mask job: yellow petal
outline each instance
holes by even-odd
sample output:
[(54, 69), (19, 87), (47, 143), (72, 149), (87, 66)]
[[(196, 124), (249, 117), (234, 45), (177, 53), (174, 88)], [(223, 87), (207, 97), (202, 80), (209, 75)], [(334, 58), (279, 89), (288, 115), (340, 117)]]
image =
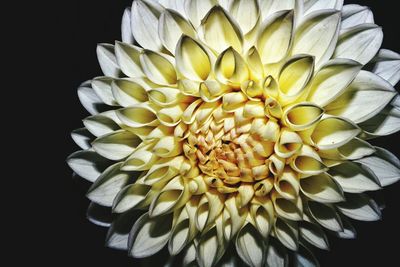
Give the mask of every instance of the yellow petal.
[(144, 50), (140, 56), (140, 61), (144, 72), (149, 79), (153, 82), (157, 84), (166, 86), (176, 84), (177, 81), (177, 77), (174, 65), (173, 66), (172, 60), (167, 58), (167, 56), (154, 52), (150, 50)]
[(246, 63), (239, 53), (235, 51), (232, 46), (221, 53), (217, 59), (214, 70), (217, 80), (222, 83), (231, 85), (240, 88), (241, 83), (249, 78), (249, 71)]

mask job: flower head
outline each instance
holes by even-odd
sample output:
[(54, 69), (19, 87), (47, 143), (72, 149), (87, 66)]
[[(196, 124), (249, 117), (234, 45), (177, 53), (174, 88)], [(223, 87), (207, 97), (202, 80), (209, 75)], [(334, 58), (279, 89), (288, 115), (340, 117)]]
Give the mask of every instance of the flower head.
[[(97, 51), (100, 64), (105, 75), (83, 84), (78, 90), (81, 102), (92, 115), (83, 121), (85, 128), (74, 131), (72, 137), (84, 149), (69, 156), (68, 163), (76, 173), (94, 183), (88, 194), (89, 199), (98, 205), (110, 207), (117, 216), (110, 229), (108, 240), (109, 246), (128, 250), (132, 257), (149, 257), (167, 246), (171, 255), (184, 254), (184, 266), (196, 261), (199, 266), (215, 266), (232, 243), (241, 259), (249, 266), (285, 266), (288, 253), (293, 253), (296, 263), (316, 264), (308, 245), (324, 249), (329, 248), (324, 229), (335, 232), (340, 238), (353, 238), (356, 234), (347, 217), (367, 221), (380, 219), (380, 208), (366, 193), (396, 182), (400, 177), (400, 164), (394, 155), (384, 149), (372, 146), (366, 140), (398, 131), (400, 108), (398, 95), (393, 87), (400, 78), (400, 55), (380, 48), (383, 37), (382, 29), (375, 25), (370, 9), (356, 5), (343, 5), (342, 1), (307, 1), (207, 0), (165, 1), (134, 0), (132, 7), (125, 11), (122, 26), (123, 42), (99, 45)], [(142, 210), (143, 214), (135, 222), (132, 218), (132, 210)], [(130, 226), (128, 231), (117, 231), (121, 225)], [(366, 71), (368, 62), (373, 71)]]

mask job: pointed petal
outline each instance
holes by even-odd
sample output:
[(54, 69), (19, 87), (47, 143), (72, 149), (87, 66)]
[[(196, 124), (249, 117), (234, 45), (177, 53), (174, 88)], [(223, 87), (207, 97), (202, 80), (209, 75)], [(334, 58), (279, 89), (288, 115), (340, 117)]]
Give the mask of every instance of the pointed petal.
[(318, 248), (325, 250), (329, 250), (329, 244), (328, 239), (325, 233), (321, 227), (316, 224), (304, 221), (299, 228), (299, 231), (302, 238), (303, 238), (309, 243)]
[(286, 125), (290, 128), (296, 131), (308, 129), (314, 125), (322, 118), (324, 111), (321, 107), (312, 103), (304, 102), (299, 103), (285, 107), (283, 114), (283, 119)]
[(116, 219), (114, 219), (107, 233), (106, 240), (106, 246), (110, 248), (121, 250), (128, 250), (128, 239), (129, 233), (133, 225), (137, 218), (137, 213), (133, 212), (128, 212), (118, 216)]
[(109, 134), (102, 136), (96, 139), (92, 144), (95, 151), (102, 156), (111, 160), (121, 160), (125, 158), (131, 154), (141, 141), (139, 137), (132, 133), (124, 130), (118, 130), (120, 131), (113, 132)]
[(91, 116), (84, 119), (83, 122), (85, 126), (94, 136), (99, 137), (113, 132), (120, 129), (120, 127), (113, 120), (106, 116), (99, 114), (97, 115)]
[(188, 17), (192, 24), (196, 29), (200, 26), (203, 19), (213, 6), (215, 6), (217, 2), (216, 0), (186, 0), (185, 3), (185, 9), (187, 17)]
[(118, 109), (116, 113), (119, 119), (125, 124), (131, 127), (157, 126), (159, 123), (157, 120), (156, 111), (153, 109), (148, 105), (137, 105), (137, 106), (125, 108), (119, 110)]
[(336, 203), (344, 200), (343, 191), (341, 187), (328, 175), (328, 174), (325, 173), (317, 175), (301, 179), (300, 182), (300, 188), (304, 195), (315, 201), (323, 203)]
[(309, 201), (308, 204), (309, 210), (312, 216), (320, 225), (329, 230), (337, 232), (341, 232), (343, 229), (342, 223), (340, 217), (333, 206), (326, 204), (321, 203), (312, 201)]
[(99, 205), (93, 202), (91, 202), (87, 210), (86, 216), (89, 221), (94, 224), (103, 227), (110, 227), (112, 220), (112, 214), (109, 208)]
[(93, 140), (93, 135), (85, 128), (80, 128), (71, 132), (71, 136), (74, 141), (78, 146), (84, 150), (88, 149), (91, 147), (91, 143)]
[(320, 106), (324, 107), (331, 102), (341, 95), (348, 86), (356, 77), (363, 66), (358, 63), (352, 60), (340, 59), (333, 59), (335, 60), (328, 61), (318, 72), (315, 76), (311, 85), (310, 92), (308, 96), (308, 101), (315, 103)]
[(306, 15), (312, 12), (318, 11), (321, 10), (331, 9), (342, 10), (344, 0), (321, 0), (323, 1), (315, 0), (307, 0), (309, 1), (305, 1), (304, 10), (305, 10), (304, 15)]
[(129, 210), (136, 208), (140, 208), (149, 205), (155, 194), (155, 192), (151, 191), (151, 186), (139, 183), (133, 183), (135, 184), (128, 185), (119, 191), (119, 192), (115, 198), (113, 204), (113, 213), (123, 213)]
[(150, 50), (144, 50), (140, 57), (140, 61), (144, 72), (149, 79), (156, 84), (168, 86), (171, 85), (176, 84), (177, 80), (177, 77), (174, 65), (167, 57), (161, 54), (154, 52)]
[(349, 142), (339, 148), (327, 150), (319, 150), (319, 154), (323, 159), (340, 160), (346, 159), (349, 160), (354, 160), (363, 158), (372, 154), (376, 151), (369, 143), (358, 138), (354, 138)]
[(364, 65), (368, 63), (376, 54), (380, 48), (383, 40), (383, 33), (381, 28), (374, 24), (363, 24), (350, 29), (340, 34), (336, 49), (333, 55), (333, 58), (346, 58), (354, 60)]
[(81, 177), (91, 182), (94, 182), (106, 168), (110, 165), (110, 161), (91, 150), (82, 150), (72, 153), (67, 159), (67, 163), (71, 169)]
[(367, 7), (354, 4), (349, 4), (351, 5), (344, 5), (342, 11), (342, 23), (341, 25), (342, 29), (350, 28), (356, 26), (364, 24), (373, 23), (374, 23), (374, 19), (372, 11)]
[(346, 216), (355, 220), (364, 221), (376, 221), (381, 219), (381, 212), (377, 203), (365, 194), (346, 194), (346, 202), (343, 202), (337, 205), (337, 208)]
[(172, 226), (172, 214), (152, 218), (146, 213), (137, 220), (132, 229), (130, 233), (128, 242), (129, 246), (129, 255), (136, 258), (144, 258), (153, 255), (159, 251), (167, 244)]
[(356, 231), (354, 227), (347, 218), (343, 215), (340, 215), (343, 226), (343, 231), (341, 232), (335, 232), (334, 234), (340, 238), (345, 239), (355, 239), (357, 235)]
[(131, 22), (131, 8), (129, 7), (127, 8), (126, 8), (123, 14), (121, 25), (121, 29), (122, 41), (125, 43), (132, 44), (136, 41), (135, 40), (132, 33)]
[(240, 26), (243, 33), (245, 35), (251, 31), (256, 25), (258, 21), (260, 15), (260, 11), (258, 3), (258, 0), (249, 0), (245, 1), (237, 0), (231, 0), (229, 12), (232, 16), (237, 22)]
[(318, 267), (320, 266), (317, 260), (311, 251), (306, 248), (307, 247), (301, 246), (299, 250), (299, 251), (294, 254), (294, 266), (297, 267)]
[(239, 53), (231, 47), (221, 53), (217, 59), (215, 65), (214, 70), (217, 80), (223, 84), (230, 85), (237, 87), (240, 87), (241, 84), (249, 78), (249, 70), (246, 63)]
[(109, 109), (102, 101), (91, 87), (91, 82), (93, 81), (87, 81), (83, 83), (82, 83), (78, 89), (77, 91), (79, 99), (84, 108), (91, 114), (93, 115), (97, 114), (103, 110), (105, 110)]
[(264, 266), (266, 258), (265, 259), (266, 253), (266, 245), (262, 237), (253, 225), (248, 222), (239, 232), (236, 238), (236, 242), (235, 243), (238, 254), (243, 261), (248, 265), (252, 267), (259, 267)]
[(93, 89), (102, 102), (110, 106), (116, 106), (118, 105), (113, 96), (111, 86), (113, 79), (109, 77), (98, 77), (93, 79), (91, 84)]
[(99, 44), (96, 49), (97, 55), (98, 60), (103, 73), (105, 76), (114, 77), (119, 77), (121, 73), (115, 56), (114, 45), (108, 44)]
[(399, 82), (400, 78), (400, 56), (398, 53), (385, 49), (381, 49), (378, 54), (374, 60), (375, 64), (373, 70), (374, 73), (380, 76), (386, 80), (394, 86)]
[(277, 217), (274, 228), (276, 236), (283, 245), (289, 249), (295, 251), (297, 250), (299, 245), (298, 242), (298, 227), (297, 222), (290, 221), (278, 218)]
[(140, 77), (144, 76), (141, 66), (140, 61), (140, 53), (142, 52), (142, 48), (132, 45), (116, 41), (115, 45), (115, 49), (116, 59), (121, 70), (124, 74), (129, 77)]

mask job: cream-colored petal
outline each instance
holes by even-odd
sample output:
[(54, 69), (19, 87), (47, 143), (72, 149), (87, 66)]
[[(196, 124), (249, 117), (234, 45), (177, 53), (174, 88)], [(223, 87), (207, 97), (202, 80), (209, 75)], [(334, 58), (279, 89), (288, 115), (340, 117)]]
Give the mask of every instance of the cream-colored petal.
[(237, 252), (241, 259), (248, 265), (252, 267), (259, 267), (264, 266), (266, 258), (266, 253), (267, 246), (256, 228), (251, 224), (247, 222), (239, 232), (236, 238), (236, 242), (235, 243)]
[(149, 91), (148, 94), (150, 101), (151, 101), (159, 106), (164, 107), (176, 105), (177, 103), (182, 102), (190, 101), (191, 99), (192, 98), (185, 97), (182, 95), (179, 89), (177, 89), (169, 87), (162, 87), (160, 88), (156, 88)]
[(319, 150), (318, 152), (321, 157), (325, 159), (338, 160), (345, 160), (343, 159), (352, 160), (360, 159), (373, 154), (375, 150), (369, 143), (358, 138), (354, 138), (349, 142), (342, 146), (338, 148), (327, 150)]
[[(281, 196), (287, 199), (291, 200), (295, 200), (298, 196), (300, 187), (298, 174), (289, 167), (287, 165), (283, 170), (281, 174), (275, 182), (274, 187), (279, 194)], [(271, 172), (275, 173), (274, 172), (274, 170), (273, 170), (270, 165)]]
[(293, 260), (294, 265), (292, 266), (299, 267), (318, 267), (320, 266), (318, 261), (315, 257), (311, 250), (306, 247), (305, 244), (301, 244), (300, 248), (299, 248), (298, 252), (294, 253)]
[(338, 237), (344, 239), (355, 239), (357, 235), (356, 231), (354, 227), (347, 218), (343, 215), (341, 215), (341, 219), (343, 226), (343, 231), (341, 232), (335, 232), (334, 234)]
[(131, 178), (132, 174), (121, 170), (122, 162), (119, 162), (107, 168), (99, 177), (90, 188), (86, 196), (92, 201), (102, 206), (111, 207), (115, 198), (120, 190), (128, 183), (130, 178)]
[(368, 137), (372, 137), (383, 136), (389, 135), (399, 131), (400, 129), (400, 105), (395, 104), (397, 99), (400, 99), (399, 95), (397, 94), (392, 102), (376, 115), (368, 120), (360, 124), (360, 126), (368, 135)]
[(291, 168), (302, 175), (303, 177), (320, 174), (328, 170), (328, 169), (323, 163), (318, 153), (312, 147), (307, 145), (303, 145), (300, 150), (295, 157), (290, 163)]
[(270, 15), (274, 13), (279, 12), (285, 10), (289, 10), (294, 9), (296, 0), (259, 0), (259, 2), (262, 18), (264, 20)]
[(212, 49), (218, 53), (222, 52), (228, 48), (231, 47), (237, 51), (238, 53), (242, 53), (242, 48), (243, 38), (242, 33), (238, 26), (230, 16), (226, 12), (223, 8), (217, 5), (212, 8), (204, 18), (201, 23), (201, 26), (199, 34), (202, 40)]
[(279, 92), (279, 86), (277, 81), (270, 75), (265, 78), (266, 79), (262, 82), (263, 96), (267, 98), (270, 97), (276, 99), (278, 98)]
[(93, 79), (91, 84), (93, 89), (97, 95), (102, 101), (104, 103), (110, 106), (116, 106), (118, 105), (112, 93), (111, 85), (113, 81), (113, 79), (109, 77), (98, 77)]
[(240, 27), (244, 35), (250, 32), (256, 25), (258, 21), (260, 15), (260, 11), (259, 7), (258, 0), (249, 0), (245, 1), (237, 0), (231, 0), (230, 3), (229, 12), (236, 21)]
[(162, 51), (162, 44), (159, 38), (158, 33), (158, 19), (163, 9), (163, 7), (157, 3), (152, 1), (144, 0), (136, 0), (132, 2), (131, 15), (131, 27), (133, 35), (135, 39), (142, 48), (149, 49), (156, 51)]
[[(389, 83), (378, 76), (377, 75), (367, 71), (361, 71), (349, 87), (344, 92), (341, 96), (327, 106), (325, 107), (328, 114), (345, 117), (357, 123), (363, 122), (371, 118), (380, 112), (393, 98), (396, 94), (395, 90)], [(379, 97), (375, 96), (379, 95)]]
[(324, 112), (324, 109), (312, 103), (307, 102), (299, 103), (285, 107), (283, 114), (283, 120), (286, 125), (291, 129), (296, 131), (308, 129), (314, 125), (321, 119)]
[(131, 22), (131, 8), (129, 7), (127, 7), (124, 11), (121, 24), (121, 36), (122, 40), (124, 43), (133, 44), (135, 41), (132, 33)]
[(280, 138), (278, 142), (275, 143), (274, 150), (277, 155), (282, 158), (288, 158), (292, 156), (300, 150), (302, 146), (302, 140), (300, 136), (296, 133), (286, 128), (283, 128), (281, 132)]
[(175, 106), (167, 107), (160, 109), (157, 113), (157, 117), (161, 124), (170, 127), (176, 126), (181, 121), (182, 117), (183, 114), (187, 106), (187, 104), (180, 104)]
[(376, 202), (365, 194), (347, 194), (346, 197), (346, 202), (343, 202), (337, 205), (337, 208), (346, 216), (353, 219), (361, 221), (376, 221), (381, 219), (381, 211), (379, 207)]
[(123, 188), (117, 195), (114, 200), (113, 205), (113, 213), (123, 213), (129, 210), (136, 208), (141, 208), (146, 207), (150, 205), (151, 201), (156, 194), (156, 192), (151, 190), (151, 186), (139, 183), (134, 183)]
[(125, 108), (118, 110), (116, 112), (119, 119), (125, 124), (131, 127), (156, 126), (160, 123), (157, 121), (157, 117), (156, 112), (153, 108), (146, 104), (142, 104), (132, 107)]
[(354, 4), (350, 4), (348, 5), (344, 5), (342, 11), (342, 23), (341, 25), (342, 29), (349, 28), (363, 24), (374, 23), (374, 17), (372, 11), (367, 7)]
[(139, 84), (134, 81), (126, 79), (121, 79), (117, 80), (114, 80), (112, 84), (112, 92), (114, 97), (118, 104), (124, 107), (133, 106), (137, 104), (142, 103), (148, 101), (148, 96), (145, 88)]
[(276, 191), (272, 193), (272, 201), (274, 205), (275, 211), (278, 216), (285, 219), (293, 221), (301, 221), (303, 216), (303, 207), (302, 202), (300, 197), (297, 197), (297, 198), (293, 200), (289, 200), (280, 196)]
[(252, 96), (253, 97), (257, 95), (262, 95), (262, 87), (260, 85), (252, 80), (259, 81), (264, 78), (264, 69), (259, 52), (255, 46), (252, 46), (247, 52), (245, 58), (250, 72), (250, 76), (251, 82), (253, 82), (252, 86), (246, 86), (249, 87), (256, 86), (261, 89), (261, 92)]
[(264, 111), (264, 105), (262, 102), (258, 101), (249, 101), (244, 105), (244, 109), (243, 114), (245, 118), (261, 118), (265, 116)]
[(275, 13), (265, 21), (259, 32), (257, 39), (257, 47), (261, 57), (263, 64), (276, 63), (282, 60), (286, 56), (289, 51), (290, 44), (292, 39), (294, 23), (294, 11), (285, 10)]
[(93, 81), (86, 81), (80, 85), (77, 91), (79, 99), (84, 108), (91, 114), (93, 115), (98, 114), (101, 110), (105, 110), (108, 109), (106, 106), (91, 87), (91, 82)]
[(153, 255), (159, 251), (167, 244), (172, 226), (172, 214), (168, 214), (163, 216), (159, 216), (154, 218), (149, 217), (148, 213), (145, 213), (137, 220), (132, 229), (130, 233), (128, 243), (129, 250), (129, 255), (136, 258), (144, 258)]
[(157, 156), (164, 157), (172, 157), (180, 155), (182, 152), (182, 145), (177, 138), (176, 138), (172, 136), (167, 136), (162, 138), (161, 138), (154, 147), (153, 150), (153, 154), (154, 152)]
[(187, 17), (188, 17), (192, 24), (196, 29), (200, 26), (203, 19), (213, 6), (217, 4), (217, 0), (186, 0), (185, 3), (185, 9)]
[(341, 187), (331, 178), (331, 176), (326, 173), (323, 173), (318, 175), (308, 177), (300, 180), (300, 188), (303, 194), (312, 200), (323, 203), (335, 203), (339, 202), (344, 201), (343, 191)]
[(186, 16), (184, 8), (184, 2), (186, 1), (174, 0), (157, 0), (158, 2), (166, 8), (171, 9), (179, 13), (180, 15), (185, 16)]
[(277, 176), (281, 175), (284, 170), (285, 164), (285, 159), (283, 159), (274, 154), (270, 156), (268, 160), (268, 165), (271, 172), (273, 174), (276, 176)]
[(202, 45), (197, 41), (188, 36), (184, 35), (179, 41), (176, 47), (175, 53), (177, 69), (178, 72), (185, 77), (197, 81), (203, 81), (207, 79), (211, 71), (211, 61), (208, 53)]
[(95, 140), (92, 144), (94, 150), (99, 154), (108, 159), (113, 160), (121, 160), (129, 156), (141, 142), (140, 138), (136, 135), (130, 132), (123, 130), (119, 130), (106, 135), (100, 137)]
[(314, 67), (314, 58), (310, 56), (306, 55), (297, 55), (287, 61), (282, 68), (279, 75), (279, 89), (280, 91), (279, 98), (281, 105), (285, 105), (297, 99), (301, 94), (304, 90), (311, 79), (313, 75)]
[(266, 263), (267, 261), (267, 267), (287, 267), (289, 263), (289, 256), (286, 250), (281, 244), (281, 243), (274, 238), (270, 237), (269, 242), (267, 254), (267, 258)]
[(177, 80), (177, 75), (173, 64), (171, 59), (167, 58), (167, 56), (159, 53), (154, 52), (150, 50), (143, 50), (140, 56), (140, 60), (142, 67), (143, 71), (150, 80), (155, 83), (161, 85), (167, 86), (171, 85), (176, 84)]
[(341, 232), (343, 229), (342, 223), (340, 217), (333, 206), (329, 204), (325, 204), (313, 201), (309, 201), (308, 203), (308, 207), (310, 212), (312, 216), (320, 225), (329, 230), (336, 232)]
[(255, 197), (252, 201), (250, 208), (250, 214), (254, 222), (255, 226), (259, 232), (264, 238), (268, 237), (272, 228), (275, 215), (273, 204), (269, 197)]
[(334, 53), (332, 58), (346, 58), (354, 60), (359, 62), (364, 65), (368, 63), (376, 54), (379, 50), (381, 46), (383, 39), (383, 33), (381, 28), (374, 24), (364, 24), (349, 29), (340, 34), (338, 42)]
[(328, 239), (325, 233), (321, 227), (316, 224), (307, 222), (303, 222), (301, 226), (299, 227), (299, 231), (302, 238), (303, 238), (309, 243), (313, 245), (318, 248), (325, 250), (329, 250), (329, 244)]
[(359, 193), (367, 191), (373, 191), (381, 189), (380, 182), (376, 176), (369, 167), (365, 166), (355, 163), (347, 161), (337, 166), (330, 168), (329, 173), (337, 183), (338, 182), (345, 192), (354, 193)]
[(232, 194), (225, 202), (224, 215), (224, 226), (225, 224), (224, 236), (226, 240), (230, 240), (235, 236), (245, 223), (247, 215), (248, 215), (248, 209), (247, 207), (239, 208), (237, 204), (237, 199), (238, 198), (233, 195)]
[(192, 243), (188, 245), (188, 247), (184, 250), (183, 254), (183, 258), (182, 262), (183, 266), (188, 266), (196, 264), (195, 262), (196, 260), (196, 248), (195, 241), (192, 242)]
[(326, 117), (319, 122), (316, 126), (312, 133), (311, 138), (315, 145), (320, 149), (330, 149), (342, 146), (343, 145), (350, 141), (360, 133), (360, 129), (356, 125), (349, 121), (343, 118), (339, 117)]
[(144, 183), (148, 185), (153, 185), (157, 183), (161, 183), (162, 184), (169, 181), (179, 173), (181, 166), (183, 162), (184, 158), (183, 156), (179, 156), (177, 157), (160, 159), (154, 164), (143, 178)]
[(321, 10), (309, 14), (299, 26), (295, 34), (293, 46), (291, 53), (292, 55), (301, 54), (306, 54), (314, 56), (317, 69), (331, 57), (335, 49), (339, 31), (341, 13), (334, 10)]
[(215, 219), (220, 215), (223, 209), (224, 205), (225, 196), (215, 191), (209, 191), (202, 195), (196, 214), (196, 226), (200, 232), (207, 228), (210, 224), (214, 223)]
[(111, 163), (110, 161), (91, 150), (81, 150), (75, 152), (68, 157), (66, 161), (70, 168), (77, 174), (81, 177), (93, 183), (101, 174)]
[(374, 73), (380, 76), (386, 80), (394, 86), (397, 84), (400, 79), (400, 54), (397, 53), (386, 49), (381, 49), (376, 57), (375, 56), (374, 62), (375, 64), (373, 70)]
[(171, 236), (168, 243), (168, 248), (170, 255), (174, 256), (180, 253), (188, 243), (190, 243), (192, 240), (189, 217), (185, 208), (180, 210), (176, 210), (174, 216), (176, 218), (174, 221), (174, 226), (171, 232)]
[(306, 15), (312, 12), (323, 10), (332, 9), (341, 10), (343, 6), (343, 0), (307, 0), (309, 1), (305, 1), (304, 10), (305, 10), (304, 15)]
[(71, 133), (71, 137), (76, 144), (81, 148), (84, 150), (89, 149), (91, 146), (91, 142), (93, 141), (93, 137), (91, 133), (85, 128), (78, 128), (80, 129), (73, 130)]
[(375, 175), (379, 179), (381, 186), (387, 186), (392, 184), (400, 180), (400, 163), (394, 154), (382, 148), (376, 147), (376, 154), (357, 160), (357, 162), (369, 168)]
[(225, 92), (226, 94), (226, 92), (231, 89), (229, 87), (218, 82), (214, 80), (208, 80), (200, 84), (200, 96), (204, 102), (215, 102), (222, 98)]
[(90, 133), (97, 137), (114, 132), (120, 128), (113, 120), (106, 116), (99, 114), (100, 115), (95, 115), (88, 117), (83, 120), (84, 126), (85, 124), (86, 129), (88, 129)]
[(115, 249), (127, 251), (128, 249), (128, 241), (129, 233), (136, 219), (135, 214), (129, 213), (121, 214), (121, 215), (114, 219), (107, 233), (105, 244), (107, 247)]
[(104, 44), (104, 43), (98, 45), (96, 50), (97, 54), (98, 61), (103, 73), (105, 76), (114, 77), (116, 78), (120, 76), (121, 72), (115, 56), (114, 45), (108, 44)]
[(115, 46), (115, 53), (117, 62), (122, 71), (126, 76), (131, 77), (143, 77), (144, 75), (141, 67), (140, 60), (140, 55), (142, 48), (122, 42), (116, 41)]
[(299, 245), (298, 242), (298, 227), (297, 222), (286, 220), (279, 218), (277, 218), (275, 222), (274, 227), (275, 235), (284, 246), (289, 249), (295, 251), (297, 250)]
[(149, 144), (142, 147), (133, 152), (125, 162), (121, 169), (127, 171), (141, 171), (148, 170), (159, 158), (158, 156), (151, 152), (151, 148), (153, 147), (153, 144)]
[(243, 81), (247, 80), (249, 77), (249, 71), (248, 67), (246, 63), (239, 53), (231, 47), (221, 53), (217, 59), (215, 64), (214, 69), (215, 74), (218, 81), (224, 84), (231, 85), (239, 88)]
[(328, 61), (316, 74), (310, 87), (310, 91), (307, 100), (323, 107), (331, 102), (341, 95), (348, 86), (356, 77), (362, 67), (359, 63), (352, 60), (340, 59), (333, 59), (335, 60)]
[(161, 14), (159, 19), (158, 30), (159, 36), (162, 43), (167, 50), (173, 54), (175, 53), (175, 49), (178, 42), (183, 34), (194, 38), (196, 34), (195, 31), (189, 22), (181, 15), (177, 12), (171, 10), (165, 9)]

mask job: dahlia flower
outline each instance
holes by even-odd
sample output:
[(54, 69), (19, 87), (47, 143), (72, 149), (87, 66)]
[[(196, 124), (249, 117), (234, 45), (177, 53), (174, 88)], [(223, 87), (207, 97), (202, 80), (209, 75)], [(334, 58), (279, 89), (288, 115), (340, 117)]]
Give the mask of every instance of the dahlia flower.
[[(366, 140), (391, 134), (400, 129), (400, 99), (393, 86), (400, 80), (400, 54), (381, 48), (383, 36), (382, 28), (374, 24), (373, 14), (368, 8), (357, 5), (343, 5), (343, 0), (159, 0), (134, 0), (131, 8), (126, 8), (122, 22), (122, 42), (97, 45), (97, 55), (104, 75), (82, 84), (78, 91), (80, 101), (91, 115), (83, 120), (84, 128), (73, 131), (72, 137), (82, 149), (68, 157), (68, 163), (75, 173), (93, 183), (87, 196), (93, 203), (88, 210), (91, 221), (110, 227), (106, 244), (113, 248), (128, 250), (130, 256), (138, 258), (150, 257), (167, 246), (170, 256), (182, 254), (183, 266), (196, 265), (203, 267), (217, 266), (225, 253), (231, 253), (230, 265), (242, 265), (235, 254), (248, 266), (287, 266), (290, 254), (296, 266), (318, 266), (309, 245), (322, 249), (328, 249), (327, 231), (341, 238), (355, 238), (355, 231), (349, 219), (373, 221), (381, 217), (380, 207), (366, 193), (394, 183), (400, 179), (400, 161), (386, 149), (371, 146)], [(94, 215), (99, 206), (112, 207), (113, 223), (103, 221)], [(135, 218), (135, 209), (141, 213), (140, 218)]]

